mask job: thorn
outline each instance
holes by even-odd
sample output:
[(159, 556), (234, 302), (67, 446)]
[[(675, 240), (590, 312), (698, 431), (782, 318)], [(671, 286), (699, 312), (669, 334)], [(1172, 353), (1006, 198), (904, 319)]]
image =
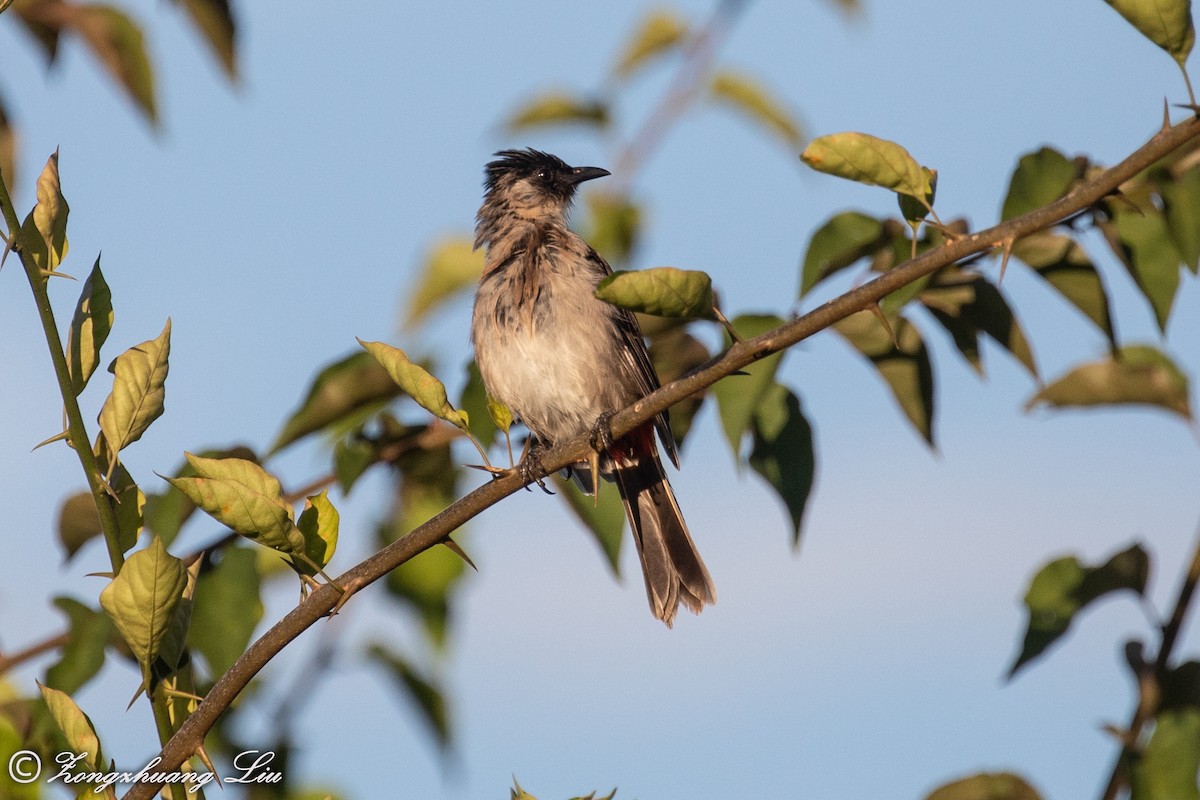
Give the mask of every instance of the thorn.
[(712, 310), (714, 317), (724, 328), (730, 336), (733, 342), (738, 343), (742, 342), (743, 340), (734, 328), (731, 323), (719, 309), (714, 305)]
[[(1188, 104), (1174, 104), (1174, 107), (1190, 110), (1195, 114), (1200, 115), (1200, 104), (1186, 103)], [(1167, 127), (1170, 127), (1168, 123)]]
[(997, 289), (1002, 284), (1015, 241), (1015, 237), (1009, 237), (1003, 241), (1002, 261), (997, 282)]
[(69, 431), (65, 430), (37, 444), (31, 451), (32, 452), (44, 446), (60, 440), (68, 440), (69, 436)]
[(41, 269), (40, 272), (42, 276), (47, 278), (54, 277), (60, 277), (68, 279), (72, 281), (77, 281), (77, 278), (67, 273), (56, 270), (51, 270)]
[(456, 542), (448, 535), (440, 542), (447, 548), (458, 556), (474, 570), (478, 572), (478, 568), (457, 542)]
[(336, 588), (342, 593), (340, 598), (327, 615), (331, 618), (339, 613), (344, 605), (350, 598), (354, 594), (363, 587), (364, 583), (362, 578), (357, 577), (346, 583), (344, 587), (340, 587), (333, 583), (329, 584)]
[(593, 494), (594, 508), (598, 507), (599, 486), (600, 478), (599, 470), (600, 454), (598, 450), (593, 449), (589, 454), (588, 462), (591, 470), (592, 494)]
[(223, 788), (223, 782), (205, 749), (203, 743), (197, 746), (194, 755), (199, 758), (212, 775), (216, 777), (216, 782), (218, 786)]
[(887, 332), (896, 350), (900, 350), (900, 345), (897, 337), (889, 321), (878, 303), (874, 303), (867, 307), (874, 314), (876, 318), (883, 326)]
[(5, 246), (2, 254), (0, 254), (0, 269), (2, 269), (6, 261), (9, 254), (13, 249), (13, 240), (5, 238)]
[(1166, 97), (1164, 97), (1162, 131), (1164, 132), (1170, 129), (1171, 125), (1169, 115), (1169, 103)]
[(142, 695), (145, 690), (144, 680), (139, 685), (135, 693), (129, 702), (126, 708), (126, 713), (132, 707), (138, 698)]

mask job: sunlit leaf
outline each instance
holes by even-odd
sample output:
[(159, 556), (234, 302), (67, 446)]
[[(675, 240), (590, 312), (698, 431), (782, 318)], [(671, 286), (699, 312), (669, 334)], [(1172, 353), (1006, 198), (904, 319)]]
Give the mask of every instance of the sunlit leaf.
[(905, 221), (915, 230), (928, 215), (935, 201), (937, 185), (937, 171), (922, 167), (930, 188), (922, 200), (902, 193), (897, 194), (898, 207)]
[(381, 342), (364, 342), (360, 338), (359, 342), (384, 369), (392, 380), (407, 394), (430, 413), (462, 429), (467, 430), (467, 419), (450, 405), (444, 385), (421, 366), (411, 360), (404, 351)]
[(687, 41), (688, 29), (686, 22), (672, 11), (664, 9), (653, 9), (643, 18), (621, 52), (614, 69), (616, 75), (624, 79), (629, 77), (655, 58), (678, 48)]
[(124, 12), (113, 6), (97, 4), (75, 6), (71, 16), (71, 25), (87, 44), (95, 56), (136, 104), (139, 109), (152, 124), (157, 122), (157, 115), (153, 71), (140, 27)]
[(360, 424), (368, 417), (400, 394), (400, 389), (378, 362), (368, 353), (354, 352), (324, 367), (314, 378), (303, 401), (290, 416), (267, 453), (273, 454), (311, 433), (331, 427), (352, 427)]
[(294, 526), (292, 508), (284, 501), (279, 481), (255, 463), (237, 458), (209, 459), (184, 453), (197, 475), (166, 479), (209, 515), (238, 533), (282, 553), (293, 555), (305, 552), (304, 536)]
[(1075, 555), (1058, 558), (1043, 566), (1033, 578), (1025, 597), (1029, 620), (1021, 651), (1008, 672), (1010, 678), (1020, 669), (1043, 652), (1068, 631), (1077, 614), (1090, 604), (1107, 595), (1122, 590), (1130, 590), (1140, 595), (1144, 593), (1150, 568), (1149, 557), (1140, 545), (1136, 544), (1114, 555), (1100, 566), (1086, 566)]
[(1152, 346), (1128, 346), (1119, 350), (1116, 356), (1080, 365), (1044, 388), (1026, 403), (1027, 410), (1042, 403), (1057, 407), (1072, 407), (1137, 404), (1156, 406), (1188, 419), (1192, 419), (1187, 376), (1164, 354)]
[(665, 267), (633, 271), (617, 271), (602, 280), (595, 291), (595, 295), (600, 299), (626, 309), (655, 316), (690, 319), (710, 319), (713, 315), (713, 298), (711, 278), (705, 272)]
[(57, 150), (49, 158), (37, 181), (37, 202), (22, 224), (22, 239), (30, 255), (39, 269), (50, 271), (56, 270), (65, 258), (69, 247), (66, 232), (69, 206), (62, 192), (59, 173), (59, 156)]
[(553, 479), (555, 489), (578, 519), (582, 522), (597, 542), (614, 574), (619, 575), (619, 559), (626, 517), (623, 504), (615, 486), (607, 486), (602, 482), (598, 500), (593, 496), (584, 494), (572, 480), (566, 480), (556, 474)]
[(449, 713), (442, 689), (430, 678), (422, 674), (405, 658), (384, 645), (377, 643), (366, 648), (368, 657), (386, 668), (406, 697), (413, 703), (440, 747), (445, 749), (450, 743), (451, 734)]
[(184, 590), (172, 613), (170, 621), (156, 657), (151, 665), (152, 675), (151, 689), (160, 681), (174, 676), (183, 662), (187, 660), (184, 656), (192, 614), (194, 593), (201, 564), (198, 560), (185, 567), (186, 582)]
[(68, 638), (60, 653), (59, 660), (47, 669), (45, 682), (47, 686), (72, 695), (99, 672), (105, 661), (104, 651), (114, 630), (107, 616), (69, 597), (56, 597), (52, 602), (67, 618)]
[(167, 552), (160, 539), (152, 537), (149, 546), (133, 553), (125, 562), (121, 570), (100, 593), (100, 604), (122, 635), (142, 669), (143, 677), (149, 680), (150, 670), (170, 625), (176, 607), (183, 595), (187, 582), (187, 576), (182, 562)]
[(118, 528), (118, 545), (122, 552), (127, 552), (135, 546), (143, 528), (146, 498), (124, 465), (118, 464), (112, 471), (109, 477), (109, 484), (114, 494), (106, 496), (105, 501), (112, 505)]
[(817, 229), (810, 241), (803, 260), (800, 290), (801, 298), (821, 281), (867, 257), (882, 244), (884, 225), (882, 221), (858, 212), (848, 211), (837, 214)]
[(925, 800), (1042, 800), (1042, 796), (1027, 782), (1021, 777), (1012, 773), (980, 773), (945, 784), (929, 794)]
[[(50, 687), (38, 685), (51, 716), (64, 736), (71, 752), (82, 755), (78, 768), (81, 773), (102, 772), (107, 768), (101, 744), (90, 719), (67, 693)], [(98, 784), (75, 784), (80, 797), (85, 790), (89, 796), (111, 800), (115, 800), (117, 794), (111, 785), (97, 791)]]
[(224, 70), (230, 79), (237, 79), (237, 28), (228, 0), (180, 0)]
[[(161, 538), (168, 547), (180, 531), (182, 526), (196, 510), (196, 505), (182, 493), (168, 488), (161, 493), (146, 495), (143, 513), (143, 524)], [(230, 448), (201, 451), (198, 456), (209, 459), (218, 459), (231, 457), (251, 461), (257, 463), (257, 457), (251, 449), (241, 444)], [(173, 474), (173, 477), (183, 477), (194, 476), (198, 473), (186, 459)]]
[(804, 162), (816, 170), (858, 182), (882, 187), (920, 199), (925, 198), (931, 191), (928, 173), (901, 145), (863, 133), (849, 132), (818, 137), (810, 143), (801, 156)]
[(260, 596), (260, 579), (254, 551), (245, 547), (227, 547), (221, 551), (219, 564), (205, 563), (197, 580), (191, 624), (188, 633), (188, 643), (203, 656), (214, 679), (224, 673), (244, 652), (256, 627), (263, 617), (264, 609)]
[(785, 505), (792, 524), (792, 541), (794, 546), (799, 544), (803, 516), (813, 483), (816, 460), (811, 426), (804, 414), (798, 397), (785, 386), (773, 384), (763, 396), (753, 416), (753, 446), (748, 461), (751, 467), (771, 485)]
[[(770, 391), (783, 354), (776, 352), (743, 368), (744, 374), (725, 377), (712, 386), (711, 390), (716, 400), (723, 429), (736, 462), (741, 463), (745, 434), (750, 431), (754, 416), (762, 400)], [(732, 321), (734, 328), (743, 339), (753, 338), (782, 325), (784, 320), (770, 315), (742, 315)]]
[(328, 490), (324, 490), (320, 494), (308, 497), (304, 509), (296, 523), (298, 528), (304, 536), (307, 561), (297, 558), (292, 559), (294, 565), (299, 571), (311, 574), (314, 566), (324, 568), (332, 558), (337, 546), (340, 520), (340, 515), (328, 497)]
[(1197, 784), (1197, 774), (1200, 769), (1200, 708), (1193, 706), (1162, 711), (1155, 716), (1153, 733), (1133, 767), (1131, 779), (1131, 800), (1197, 800), (1200, 796), (1200, 789)]
[(165, 384), (169, 369), (171, 322), (169, 318), (158, 337), (130, 348), (113, 362), (109, 369), (114, 375), (113, 389), (105, 401), (98, 418), (111, 458), (115, 462), (117, 452), (139, 439), (153, 421), (164, 412)]
[(431, 310), (475, 284), (479, 279), (484, 263), (483, 249), (474, 249), (470, 239), (457, 237), (439, 241), (425, 257), (409, 305), (404, 324), (408, 329), (417, 326)]
[(753, 122), (780, 137), (791, 149), (803, 146), (804, 135), (799, 125), (785, 109), (782, 103), (768, 92), (759, 81), (746, 75), (726, 70), (720, 70), (711, 78), (710, 93), (714, 100), (732, 108)]
[(523, 132), (532, 128), (550, 125), (579, 124), (590, 127), (603, 128), (608, 124), (608, 109), (605, 103), (598, 100), (580, 97), (563, 92), (554, 91), (541, 94), (529, 101), (512, 114), (504, 125), (509, 133)]
[(1194, 44), (1195, 34), (1192, 20), (1190, 0), (1104, 0), (1146, 37), (1170, 54), (1182, 67)]
[(1117, 346), (1110, 312), (1109, 299), (1100, 275), (1085, 251), (1073, 238), (1048, 232), (1040, 232), (1016, 241), (1011, 255), (1026, 264), (1104, 332), (1113, 348)]
[(111, 292), (100, 269), (100, 259), (98, 256), (92, 270), (83, 285), (68, 334), (68, 362), (74, 391), (77, 396), (82, 392), (98, 365), (100, 351), (111, 330), (114, 319)]
[(933, 445), (933, 422), (935, 410), (934, 379), (929, 355), (919, 331), (902, 316), (888, 320), (899, 345), (898, 349), (883, 324), (870, 311), (862, 311), (847, 317), (834, 325), (834, 329), (871, 362), (888, 385), (899, 405), (912, 424), (926, 441)]
[(1077, 169), (1074, 162), (1052, 148), (1045, 147), (1022, 156), (1010, 180), (1009, 188), (1003, 205), (1002, 219), (1007, 220), (1049, 204), (1066, 194), (1077, 178)]

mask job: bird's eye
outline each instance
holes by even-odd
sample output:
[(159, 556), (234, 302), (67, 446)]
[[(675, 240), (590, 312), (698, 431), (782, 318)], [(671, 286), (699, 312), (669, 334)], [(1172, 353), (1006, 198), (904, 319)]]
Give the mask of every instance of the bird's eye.
[(544, 181), (548, 181), (550, 178), (550, 170), (545, 168), (541, 168), (536, 172), (536, 176), (539, 180)]

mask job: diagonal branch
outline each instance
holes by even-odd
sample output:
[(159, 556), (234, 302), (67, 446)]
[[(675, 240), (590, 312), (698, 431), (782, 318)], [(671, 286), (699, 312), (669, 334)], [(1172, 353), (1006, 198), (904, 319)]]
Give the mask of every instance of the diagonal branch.
[[(764, 335), (738, 343), (688, 376), (667, 385), (612, 417), (611, 432), (617, 438), (669, 407), (697, 393), (748, 364), (788, 348), (857, 311), (863, 310), (905, 285), (970, 256), (988, 251), (1005, 242), (1045, 229), (1097, 203), (1127, 181), (1185, 143), (1200, 137), (1200, 116), (1195, 116), (1160, 132), (1123, 161), (1053, 203), (980, 232), (956, 240), (902, 264), (883, 275)], [(257, 640), (217, 682), (164, 748), (156, 768), (164, 773), (176, 768), (202, 745), (206, 733), (257, 673), (290, 642), (331, 611), (342, 597), (328, 584), (316, 590)], [(360, 588), (377, 580), (420, 553), (439, 544), (456, 529), (525, 484), (516, 473), (480, 486), (417, 528), (335, 579), (339, 585)], [(584, 458), (591, 448), (586, 434), (542, 453), (541, 462), (547, 475)], [(139, 782), (124, 795), (124, 800), (151, 800), (158, 786)]]

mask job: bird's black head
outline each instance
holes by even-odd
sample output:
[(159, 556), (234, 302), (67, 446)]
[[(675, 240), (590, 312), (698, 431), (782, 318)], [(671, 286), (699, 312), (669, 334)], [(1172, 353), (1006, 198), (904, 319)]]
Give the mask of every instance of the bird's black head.
[(477, 217), (476, 246), (485, 243), (514, 216), (527, 220), (542, 220), (565, 223), (566, 214), (578, 185), (585, 181), (612, 174), (599, 167), (572, 167), (557, 156), (530, 148), (523, 150), (504, 150), (496, 153), (497, 158), (486, 165), (485, 172), (485, 198)]

